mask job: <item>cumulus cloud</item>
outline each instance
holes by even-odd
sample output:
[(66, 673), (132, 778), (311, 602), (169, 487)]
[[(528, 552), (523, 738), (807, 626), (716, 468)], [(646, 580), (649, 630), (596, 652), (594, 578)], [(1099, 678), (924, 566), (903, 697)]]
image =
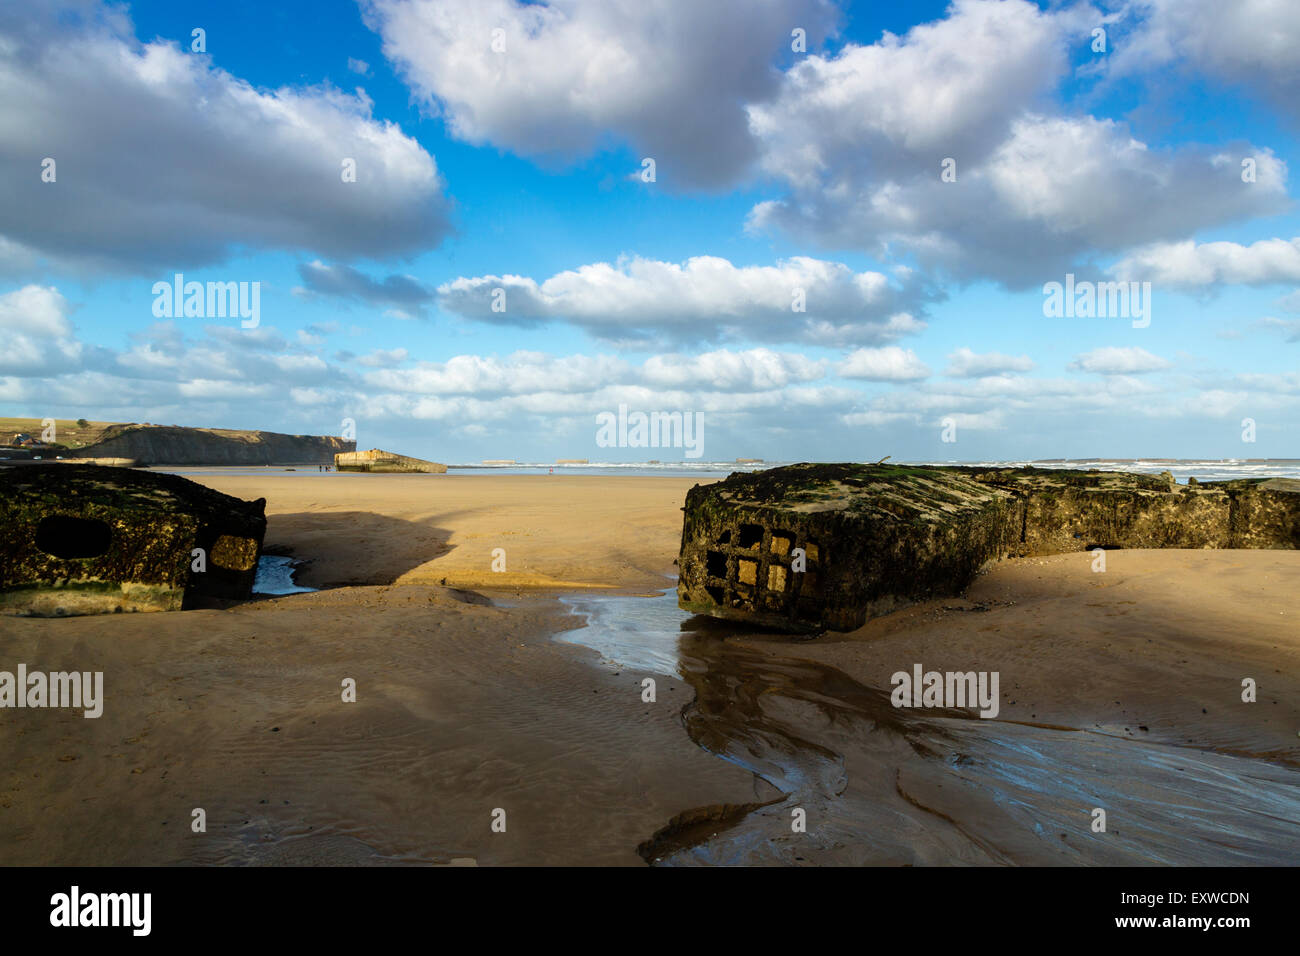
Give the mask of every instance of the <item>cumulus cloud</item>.
[[(1082, 5), (1046, 12), (1025, 0), (956, 0), (943, 20), (914, 27), (901, 37), (888, 34), (872, 46), (849, 44), (833, 55), (811, 56), (785, 74), (779, 96), (750, 108), (751, 126), (762, 142), (764, 168), (789, 186), (788, 196), (758, 202), (748, 222), (755, 231), (775, 229), (828, 247), (861, 249), (881, 258), (911, 256), (926, 269), (942, 271), (960, 280), (990, 278), (1021, 289), (1139, 244), (1180, 239), (1198, 229), (1276, 212), (1286, 202), (1286, 165), (1269, 150), (1239, 141), (1216, 147), (1151, 148), (1112, 119), (1060, 114), (1049, 101), (1069, 63), (1068, 44), (1083, 41), (1094, 21)], [(1256, 159), (1257, 182), (1241, 182), (1241, 157)], [(954, 181), (942, 177), (945, 160), (953, 160)]]
[(581, 266), (541, 281), (514, 275), (459, 278), (438, 287), (439, 305), (464, 317), (497, 324), (535, 325), (554, 320), (568, 321), (607, 341), (628, 345), (662, 341), (701, 342), (738, 339), (835, 345), (887, 342), (925, 327), (912, 313), (936, 295), (908, 272), (893, 280), (880, 272), (855, 272), (845, 264), (797, 256), (770, 266), (737, 266), (722, 257), (698, 256), (679, 264), (637, 257)]
[(667, 186), (718, 187), (736, 180), (758, 156), (744, 106), (767, 98), (777, 90), (776, 59), (790, 49), (792, 27), (805, 29), (811, 49), (834, 27), (839, 15), (828, 0), (777, 0), (743, 5), (675, 0), (602, 0), (598, 3), (556, 0), (546, 5), (500, 0), (362, 0), (365, 21), (382, 37), (384, 53), (422, 103), (444, 117), (452, 134), (474, 144), (491, 144), (524, 155), (560, 162), (586, 155), (611, 142), (656, 159), (658, 180)]
[(979, 354), (966, 347), (962, 347), (948, 355), (949, 364), (944, 373), (951, 377), (974, 378), (998, 375), (1010, 372), (1028, 372), (1034, 367), (1034, 363), (1027, 355), (1013, 356), (995, 352)]
[(1175, 287), (1194, 288), (1224, 284), (1260, 285), (1287, 282), (1300, 282), (1300, 237), (1289, 240), (1273, 238), (1246, 245), (1225, 241), (1202, 243), (1191, 241), (1157, 244), (1140, 249), (1119, 262), (1111, 270), (1118, 278), (1149, 281)]
[(622, 379), (629, 368), (622, 361), (606, 355), (555, 357), (534, 352), (520, 351), (503, 359), (495, 356), (459, 355), (442, 362), (423, 362), (410, 369), (388, 369), (365, 374), (365, 381), (376, 389), (428, 395), (471, 395), (483, 397), (537, 393), (573, 393), (588, 392)]
[[(938, 167), (897, 180), (864, 179), (825, 185), (815, 192), (797, 192), (795, 200), (771, 200), (756, 205), (749, 219), (754, 228), (779, 227), (820, 242), (860, 247), (879, 255), (910, 253), (925, 267), (941, 269), (959, 278), (992, 277), (1012, 287), (1029, 288), (1102, 255), (1184, 235), (1205, 227), (1276, 212), (1286, 200), (1286, 165), (1269, 151), (1242, 144), (1213, 149), (1152, 150), (1111, 120), (1026, 115), (1013, 122), (1008, 138), (984, 162), (958, 167), (957, 182), (941, 182)], [(1259, 178), (1252, 184), (1241, 183), (1237, 156), (1255, 155)]]
[(1112, 76), (1123, 77), (1155, 70), (1166, 71), (1172, 63), (1209, 74), (1218, 79), (1263, 92), (1294, 119), (1300, 119), (1295, 105), (1300, 97), (1300, 6), (1283, 0), (1239, 0), (1226, 4), (1216, 0), (1126, 0), (1118, 4), (1113, 29), (1120, 35), (1113, 53), (1100, 64)]
[(688, 356), (678, 354), (654, 356), (647, 360), (642, 370), (642, 381), (653, 386), (679, 388), (704, 388), (724, 391), (776, 389), (795, 383), (813, 381), (824, 377), (827, 363), (812, 360), (800, 354), (780, 353), (760, 348), (738, 352), (723, 350)]
[(0, 296), (0, 339), (4, 340), (0, 352), (0, 374), (55, 375), (81, 369), (83, 357), (83, 346), (75, 338), (73, 328), (67, 317), (69, 304), (56, 288), (28, 285)]
[[(1152, 382), (1135, 373), (1162, 361), (1138, 349), (1118, 358), (1102, 349), (1080, 357), (1080, 367), (1110, 372), (1104, 382), (1077, 376), (1044, 379), (1016, 373), (923, 382), (921, 362), (901, 347), (856, 350), (839, 363), (762, 348), (657, 354), (635, 363), (612, 355), (559, 355), (521, 350), (504, 356), (463, 354), (438, 362), (416, 362), (400, 348), (374, 350), (361, 361), (329, 361), (276, 329), (243, 330), (160, 322), (133, 336), (119, 352), (78, 344), (66, 300), (47, 287), (27, 287), (0, 294), (0, 332), (33, 336), (39, 352), (81, 353), (81, 361), (38, 362), (0, 368), (0, 399), (26, 414), (265, 428), (311, 434), (337, 433), (342, 418), (353, 418), (366, 443), (450, 461), (499, 456), (610, 456), (595, 446), (595, 414), (626, 404), (633, 409), (697, 411), (706, 415), (707, 456), (875, 460), (888, 453), (898, 460), (950, 459), (955, 449), (939, 440), (945, 419), (958, 424), (963, 459), (992, 452), (985, 440), (1013, 443), (1036, 436), (1029, 453), (1091, 454), (1121, 431), (1131, 436), (1135, 415), (1151, 422), (1149, 435), (1157, 438), (1176, 422), (1191, 433), (1247, 414), (1280, 424), (1295, 420), (1300, 407), (1300, 377), (1293, 373), (1164, 377)], [(867, 390), (847, 377), (854, 374), (880, 383)], [(1150, 451), (1130, 446), (1131, 455)]]
[(905, 382), (923, 379), (930, 375), (930, 370), (911, 349), (905, 350), (897, 346), (889, 346), (881, 348), (862, 348), (850, 353), (836, 368), (839, 375), (846, 378), (886, 382)]
[[(448, 230), (448, 205), (434, 158), (391, 122), (376, 120), (366, 94), (321, 87), (261, 90), (215, 66), (209, 56), (187, 52), (167, 40), (139, 43), (120, 8), (67, 0), (35, 5), (0, 5), (0, 126), (7, 140), (28, 144), (23, 150), (0, 150), (0, 251), (12, 258), (43, 259), (60, 268), (142, 273), (219, 262), (239, 248), (304, 249), (343, 259), (410, 253), (435, 245)], [(342, 181), (343, 159), (356, 161), (356, 183)], [(42, 182), (42, 158), (54, 159), (55, 182)]]
[(1122, 375), (1139, 374), (1171, 368), (1171, 363), (1139, 347), (1101, 347), (1079, 355), (1070, 365), (1070, 369), (1106, 375)]
[(752, 104), (748, 110), (752, 129), (764, 144), (763, 168), (799, 187), (834, 187), (867, 177), (883, 180), (911, 174), (921, 165), (938, 179), (940, 157), (959, 157), (963, 166), (985, 156), (1005, 138), (1013, 118), (1041, 101), (1067, 67), (1064, 34), (1058, 21), (1024, 0), (1003, 3), (984, 0), (957, 0), (944, 19), (914, 27), (903, 37), (888, 33), (872, 46), (849, 44), (833, 56), (809, 55), (785, 74), (779, 96), (769, 104)]

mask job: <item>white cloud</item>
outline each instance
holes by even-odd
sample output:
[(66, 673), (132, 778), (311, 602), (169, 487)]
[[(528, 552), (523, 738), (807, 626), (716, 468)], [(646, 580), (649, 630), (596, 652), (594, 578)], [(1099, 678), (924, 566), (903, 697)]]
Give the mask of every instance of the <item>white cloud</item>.
[(809, 359), (803, 355), (777, 352), (760, 348), (739, 352), (720, 350), (693, 356), (673, 355), (653, 356), (646, 361), (642, 370), (642, 378), (649, 385), (661, 387), (721, 390), (719, 391), (778, 389), (797, 382), (811, 381), (825, 377), (826, 363)]
[(770, 97), (778, 83), (773, 61), (789, 48), (792, 27), (803, 27), (813, 48), (839, 18), (834, 6), (825, 0), (768, 0), (743, 6), (687, 0), (606, 0), (592, 3), (560, 0), (544, 5), (502, 0), (362, 0), (365, 22), (382, 37), (384, 53), (422, 103), (443, 115), (452, 134), (473, 144), (492, 144), (523, 155), (563, 162), (586, 155), (613, 141), (656, 159), (658, 183), (669, 186), (720, 187), (740, 176), (758, 155), (743, 106)]
[[(1013, 121), (1008, 138), (980, 163), (958, 162), (957, 182), (941, 182), (938, 165), (885, 181), (868, 174), (820, 184), (816, 190), (797, 190), (793, 199), (759, 204), (749, 215), (752, 228), (780, 228), (823, 243), (861, 248), (878, 255), (912, 253), (924, 267), (943, 269), (960, 278), (992, 277), (1014, 287), (1032, 287), (1097, 256), (1182, 236), (1208, 226), (1275, 212), (1286, 201), (1286, 164), (1266, 150), (1239, 143), (1212, 150), (1190, 147), (1173, 151), (1150, 149), (1112, 121), (1027, 114)], [(1257, 182), (1242, 183), (1234, 156), (1256, 156)]]
[(1027, 355), (1013, 356), (995, 352), (979, 354), (966, 347), (962, 347), (948, 355), (949, 365), (944, 374), (953, 377), (982, 377), (998, 375), (1008, 372), (1028, 372), (1034, 367), (1034, 363)]
[(406, 361), (409, 356), (408, 350), (404, 348), (387, 349), (376, 350), (357, 359), (357, 364), (371, 368), (384, 368), (401, 364)]
[[(408, 253), (435, 245), (448, 229), (448, 210), (434, 158), (392, 123), (374, 119), (370, 99), (328, 87), (259, 89), (168, 41), (136, 42), (126, 17), (84, 2), (80, 16), (64, 16), (66, 4), (0, 5), (0, 141), (30, 143), (31, 149), (0, 151), (0, 253), (13, 260), (43, 258), (59, 268), (144, 273), (222, 261), (236, 248), (311, 249), (338, 258)], [(40, 181), (42, 156), (55, 160), (56, 181)], [(342, 182), (343, 159), (356, 160), (357, 182)]]
[(879, 42), (866, 46), (848, 44), (834, 56), (809, 55), (785, 74), (779, 96), (772, 102), (749, 107), (751, 127), (764, 144), (763, 168), (799, 187), (834, 189), (866, 176), (882, 180), (911, 173), (920, 164), (937, 180), (940, 158), (952, 156), (964, 167), (987, 155), (1006, 136), (1011, 120), (1051, 90), (1066, 68), (1065, 37), (1059, 21), (1025, 1), (956, 0), (945, 19), (914, 27), (903, 37), (886, 33)]
[(836, 368), (841, 377), (886, 382), (903, 382), (920, 380), (930, 376), (930, 370), (916, 355), (912, 350), (905, 350), (897, 346), (889, 346), (881, 348), (862, 348), (850, 353)]
[[(856, 248), (883, 259), (912, 255), (926, 270), (941, 270), (960, 280), (988, 278), (1022, 289), (1137, 245), (1179, 239), (1206, 227), (1273, 213), (1286, 202), (1286, 165), (1269, 150), (1241, 141), (1214, 147), (1151, 148), (1114, 120), (1060, 112), (1051, 101), (1069, 64), (1071, 45), (1084, 45), (1101, 14), (1082, 4), (1046, 11), (1024, 0), (956, 0), (944, 18), (867, 46), (849, 44), (832, 56), (811, 56), (785, 74), (779, 96), (750, 107), (752, 128), (763, 143), (763, 168), (788, 185), (789, 195), (755, 203), (748, 220), (754, 230), (779, 230), (829, 248)], [(1257, 182), (1241, 182), (1241, 157), (1256, 159)], [(941, 162), (954, 160), (956, 181), (943, 181)]]
[(0, 374), (47, 375), (79, 370), (83, 360), (83, 346), (75, 339), (71, 323), (67, 320), (68, 303), (56, 288), (28, 285), (0, 296)]
[(1070, 365), (1071, 369), (1106, 375), (1122, 375), (1137, 374), (1167, 369), (1171, 367), (1171, 363), (1139, 347), (1101, 347), (1079, 355)]
[[(1007, 445), (1027, 440), (1030, 453), (1090, 454), (1116, 434), (1131, 434), (1136, 417), (1150, 422), (1153, 435), (1180, 424), (1188, 437), (1252, 414), (1284, 441), (1289, 422), (1300, 421), (1300, 376), (1290, 371), (1226, 376), (1219, 372), (1144, 379), (1139, 372), (1170, 367), (1165, 361), (1139, 349), (1098, 349), (1079, 357), (1075, 367), (1108, 375), (1104, 381), (1078, 376), (1042, 378), (1006, 373), (922, 382), (926, 369), (913, 352), (896, 347), (856, 350), (837, 363), (801, 354), (760, 348), (652, 355), (637, 364), (612, 355), (558, 355), (523, 351), (504, 356), (466, 354), (397, 368), (368, 367), (352, 358), (330, 363), (274, 329), (234, 330), (216, 326), (191, 331), (176, 322), (161, 322), (131, 338), (128, 349), (117, 353), (78, 343), (67, 317), (71, 307), (51, 288), (29, 287), (0, 295), (0, 332), (26, 328), (43, 354), (54, 354), (46, 346), (82, 354), (80, 363), (61, 360), (0, 371), (0, 400), (15, 407), (12, 413), (261, 428), (313, 434), (335, 433), (342, 417), (355, 418), (366, 443), (441, 460), (537, 454), (600, 458), (611, 454), (594, 446), (594, 414), (626, 404), (632, 409), (698, 411), (706, 415), (707, 455), (873, 460), (890, 453), (897, 460), (987, 457), (995, 435), (1005, 458)], [(962, 444), (956, 447), (939, 442), (944, 418), (957, 422)], [(372, 351), (377, 363), (400, 360), (401, 348)], [(880, 382), (870, 389), (835, 380), (836, 374)], [(989, 356), (957, 351), (957, 360), (986, 361)], [(1224, 432), (1235, 443), (1235, 427)]]
[[(878, 272), (857, 273), (844, 264), (798, 256), (770, 266), (736, 266), (722, 257), (698, 256), (680, 264), (636, 257), (613, 263), (597, 263), (562, 272), (539, 283), (528, 277), (511, 275), (458, 278), (437, 288), (441, 307), (463, 316), (498, 324), (535, 325), (554, 319), (570, 322), (607, 341), (623, 343), (730, 340), (795, 341), (829, 345), (886, 342), (924, 327), (910, 312), (933, 295), (909, 275), (897, 282)], [(504, 310), (494, 311), (493, 302), (502, 302)], [(800, 293), (805, 311), (796, 311)]]
[(1225, 284), (1260, 284), (1300, 282), (1300, 237), (1289, 240), (1273, 238), (1246, 245), (1225, 241), (1202, 243), (1188, 241), (1153, 245), (1137, 250), (1110, 269), (1117, 277), (1188, 288)]
[(606, 356), (572, 356), (559, 358), (532, 352), (516, 352), (504, 359), (493, 356), (459, 355), (442, 362), (423, 362), (410, 369), (390, 369), (367, 373), (364, 380), (376, 389), (432, 395), (473, 395), (492, 396), (542, 392), (573, 393), (590, 391), (621, 379), (628, 368), (620, 360)]
[(1116, 78), (1154, 71), (1166, 71), (1172, 63), (1265, 93), (1296, 119), (1296, 99), (1300, 91), (1300, 6), (1287, 0), (1235, 0), (1231, 4), (1216, 0), (1128, 0), (1122, 7), (1115, 28), (1120, 35), (1112, 54), (1100, 64)]

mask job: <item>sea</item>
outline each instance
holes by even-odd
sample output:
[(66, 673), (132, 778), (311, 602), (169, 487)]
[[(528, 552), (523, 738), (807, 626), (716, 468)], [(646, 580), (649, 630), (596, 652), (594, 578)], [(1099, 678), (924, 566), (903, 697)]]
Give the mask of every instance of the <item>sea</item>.
[[(1254, 477), (1279, 477), (1300, 478), (1300, 459), (1098, 459), (947, 460), (890, 460), (891, 464), (944, 466), (951, 465), (986, 467), (1032, 467), (1083, 470), (1100, 470), (1156, 474), (1168, 471), (1182, 484), (1191, 476), (1202, 482)], [(794, 463), (785, 461), (708, 462), (665, 461), (661, 462), (622, 463), (596, 462), (580, 464), (517, 463), (505, 464), (448, 465), (448, 473), (633, 475), (721, 478), (731, 474), (759, 471)]]
[[(985, 467), (1032, 467), (1081, 470), (1099, 470), (1157, 474), (1168, 471), (1182, 484), (1192, 477), (1201, 482), (1254, 477), (1283, 477), (1300, 479), (1300, 458), (1272, 459), (1129, 459), (1107, 458), (1069, 459), (960, 460), (891, 460), (890, 464), (943, 466), (950, 465)], [(448, 464), (448, 474), (471, 475), (535, 475), (652, 476), (720, 479), (734, 473), (754, 472), (794, 463), (774, 460), (716, 461), (670, 461), (561, 463), (531, 462)], [(338, 472), (322, 472), (314, 465), (292, 466), (161, 467), (156, 470), (188, 475), (246, 475), (253, 471), (272, 474), (295, 472), (304, 476), (338, 476)]]

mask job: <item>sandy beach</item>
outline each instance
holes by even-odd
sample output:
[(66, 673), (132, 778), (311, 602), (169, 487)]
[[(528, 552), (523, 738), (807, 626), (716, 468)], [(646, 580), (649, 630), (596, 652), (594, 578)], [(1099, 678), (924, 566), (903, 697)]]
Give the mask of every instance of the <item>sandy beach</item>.
[[(644, 856), (669, 862), (944, 863), (1297, 862), (1295, 784), (1300, 778), (1300, 639), (1293, 605), (1300, 555), (1289, 551), (1113, 551), (1100, 575), (1086, 553), (1002, 562), (980, 577), (964, 598), (934, 600), (870, 622), (856, 632), (800, 641), (696, 621), (680, 643), (682, 680), (617, 665), (553, 635), (583, 623), (555, 598), (562, 590), (643, 596), (670, 587), (689, 479), (650, 477), (264, 474), (252, 470), (192, 477), (228, 494), (267, 498), (267, 549), (304, 561), (297, 582), (322, 591), (181, 612), (47, 620), (0, 618), (2, 666), (105, 672), (104, 716), (91, 720), (71, 711), (7, 711), (0, 749), (0, 864), (322, 863), (642, 864)], [(998, 670), (1002, 677), (998, 718), (901, 713), (888, 707), (889, 675), (916, 662), (935, 670)], [(1089, 808), (1112, 807), (1110, 833), (1089, 832)], [(791, 805), (808, 810), (808, 834), (790, 833)], [(1257, 680), (1258, 702), (1241, 702), (1241, 680)], [(641, 701), (645, 677), (657, 679), (657, 701)], [(206, 811), (206, 833), (191, 830), (194, 808)], [(356, 680), (356, 703), (341, 700), (344, 679)], [(506, 571), (493, 572), (493, 548), (505, 548)], [(506, 832), (492, 831), (494, 810), (506, 810)]]

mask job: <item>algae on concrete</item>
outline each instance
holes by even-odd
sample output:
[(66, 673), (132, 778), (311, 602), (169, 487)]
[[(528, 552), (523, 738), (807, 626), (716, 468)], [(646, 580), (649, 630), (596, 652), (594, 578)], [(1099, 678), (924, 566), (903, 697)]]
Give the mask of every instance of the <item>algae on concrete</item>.
[(266, 527), (265, 499), (246, 502), (175, 475), (60, 462), (11, 466), (0, 470), (0, 523), (6, 530), (0, 546), (0, 613), (49, 616), (179, 609), (201, 597), (249, 598)]
[(679, 564), (678, 605), (693, 612), (795, 630), (854, 629), (872, 617), (919, 600), (960, 593), (987, 562), (1004, 557), (1110, 548), (1300, 548), (1300, 480), (1252, 479), (1178, 486), (1161, 477), (1113, 472), (1009, 468), (909, 466), (888, 464), (801, 464), (733, 476), (719, 483), (691, 488), (687, 495)]

